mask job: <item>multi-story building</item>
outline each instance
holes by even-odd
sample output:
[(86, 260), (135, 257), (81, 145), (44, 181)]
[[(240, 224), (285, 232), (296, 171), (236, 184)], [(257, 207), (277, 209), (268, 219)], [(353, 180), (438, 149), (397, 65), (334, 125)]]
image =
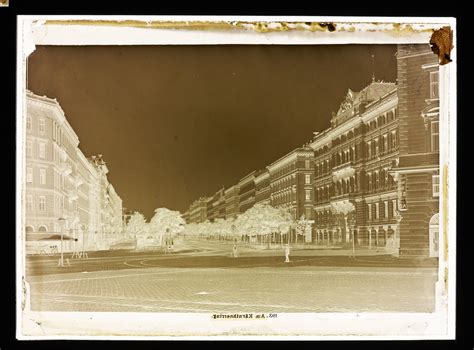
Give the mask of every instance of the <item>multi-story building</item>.
[(239, 212), (239, 189), (238, 185), (235, 185), (225, 190), (225, 217), (226, 219), (231, 218), (235, 218), (238, 216)]
[(189, 223), (197, 223), (204, 222), (208, 219), (207, 214), (207, 198), (202, 197), (197, 200), (194, 201), (190, 206), (189, 211), (188, 209), (189, 215)]
[(182, 218), (184, 219), (186, 223), (190, 223), (190, 213), (189, 209), (187, 210), (182, 214)]
[(270, 204), (270, 174), (267, 168), (256, 173), (255, 180), (256, 195), (255, 204)]
[(312, 219), (313, 215), (314, 194), (313, 191), (314, 161), (314, 150), (309, 147), (302, 147), (294, 150), (267, 166), (269, 174), (270, 192), (270, 204), (274, 207), (287, 209), (292, 215), (295, 220), (299, 219), (303, 216), (307, 219)]
[[(99, 174), (93, 164), (89, 162), (78, 147), (79, 139), (67, 120), (62, 109), (56, 100), (36, 95), (28, 91), (26, 97), (25, 173), (24, 186), (25, 197), (24, 225), (27, 236), (27, 246), (33, 242), (50, 237), (54, 241), (61, 233), (64, 239), (63, 250), (95, 249), (87, 243), (98, 241), (94, 235), (103, 233), (102, 225), (105, 221), (100, 218), (101, 213), (107, 210), (97, 198), (101, 188), (108, 181), (101, 183)], [(122, 210), (120, 197), (113, 190), (112, 197), (113, 205), (110, 210), (109, 222), (117, 234), (121, 233)]]
[(398, 165), (393, 171), (398, 180), (398, 198), (400, 218), (400, 256), (438, 256), (439, 222), (439, 145), (439, 68), (437, 56), (432, 53), (429, 45), (407, 45), (398, 45), (397, 59), (398, 77), (400, 148)]
[(373, 82), (359, 92), (349, 90), (337, 113), (333, 114), (330, 128), (320, 133), (316, 133), (311, 146), (315, 152), (314, 188), (315, 192), (315, 219), (314, 240), (319, 243), (340, 244), (351, 243), (354, 239), (354, 244), (359, 245), (397, 247), (396, 188), (394, 180), (389, 171), (396, 164), (398, 157), (398, 143), (397, 91), (395, 83)]
[(214, 219), (221, 218), (225, 218), (225, 199), (224, 188), (220, 188), (214, 195), (210, 197), (207, 203), (207, 219), (212, 222), (216, 220)]
[(123, 231), (122, 218), (123, 211), (122, 208), (122, 200), (117, 194), (114, 188), (107, 178), (107, 174), (109, 170), (101, 155), (92, 156), (89, 160), (96, 170), (97, 178), (96, 185), (95, 198), (99, 204), (100, 209), (100, 227), (98, 231), (98, 236), (95, 237), (95, 243), (98, 249), (106, 249), (112, 243), (120, 239)]
[(225, 191), (226, 217), (232, 217), (245, 211), (256, 203), (268, 203), (275, 207), (287, 209), (296, 220), (304, 216), (314, 222), (312, 241), (319, 244), (346, 245), (384, 248), (387, 252), (402, 256), (437, 256), (439, 232), (439, 112), (438, 61), (428, 45), (399, 45), (397, 54), (398, 74), (398, 84), (373, 80), (368, 86), (358, 92), (349, 90), (337, 113), (333, 113), (330, 128), (316, 134), (309, 145), (296, 149), (269, 165), (265, 171), (253, 172), (241, 179), (237, 185)]
[(250, 208), (255, 204), (255, 171), (252, 172), (240, 179), (238, 184), (239, 190), (239, 213), (243, 213)]

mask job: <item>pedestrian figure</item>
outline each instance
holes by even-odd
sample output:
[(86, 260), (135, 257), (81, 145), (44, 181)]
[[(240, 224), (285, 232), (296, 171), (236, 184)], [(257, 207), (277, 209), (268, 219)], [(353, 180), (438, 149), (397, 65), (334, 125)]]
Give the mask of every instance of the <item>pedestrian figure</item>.
[(232, 253), (233, 258), (237, 258), (238, 256), (237, 246), (235, 243), (233, 246), (233, 255)]
[(288, 243), (285, 247), (285, 263), (286, 263), (290, 262), (289, 258), (290, 252), (290, 247)]

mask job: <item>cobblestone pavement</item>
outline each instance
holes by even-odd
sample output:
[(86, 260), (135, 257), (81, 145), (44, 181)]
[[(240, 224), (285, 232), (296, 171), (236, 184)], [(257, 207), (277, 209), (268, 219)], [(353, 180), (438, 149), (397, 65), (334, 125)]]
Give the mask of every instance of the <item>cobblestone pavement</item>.
[(28, 276), (31, 290), (31, 310), (36, 311), (86, 311), (99, 312), (103, 311), (164, 312), (369, 312), (389, 311), (398, 312), (434, 312), (434, 287), (437, 277), (437, 268), (333, 267), (295, 267), (290, 268), (261, 267), (251, 268), (178, 268), (156, 267), (122, 270)]

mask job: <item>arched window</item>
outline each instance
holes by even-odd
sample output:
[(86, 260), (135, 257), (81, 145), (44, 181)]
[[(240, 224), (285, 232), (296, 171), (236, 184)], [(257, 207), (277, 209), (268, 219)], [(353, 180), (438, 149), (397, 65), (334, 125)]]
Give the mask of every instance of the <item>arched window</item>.
[(47, 232), (47, 227), (44, 225), (40, 225), (38, 229), (38, 232)]
[(26, 233), (30, 233), (34, 232), (34, 227), (29, 225), (25, 227), (25, 231)]

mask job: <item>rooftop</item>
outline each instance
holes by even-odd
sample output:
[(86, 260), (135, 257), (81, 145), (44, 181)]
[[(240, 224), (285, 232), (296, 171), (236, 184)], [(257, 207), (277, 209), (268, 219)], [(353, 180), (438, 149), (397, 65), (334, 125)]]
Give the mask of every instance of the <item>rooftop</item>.
[(354, 114), (354, 108), (364, 103), (366, 104), (377, 100), (386, 95), (390, 92), (396, 89), (396, 84), (391, 82), (376, 81), (372, 81), (370, 84), (360, 91), (358, 92), (348, 89), (348, 91), (343, 102), (340, 105), (339, 109), (337, 113), (333, 115), (332, 121), (341, 117), (349, 116)]

